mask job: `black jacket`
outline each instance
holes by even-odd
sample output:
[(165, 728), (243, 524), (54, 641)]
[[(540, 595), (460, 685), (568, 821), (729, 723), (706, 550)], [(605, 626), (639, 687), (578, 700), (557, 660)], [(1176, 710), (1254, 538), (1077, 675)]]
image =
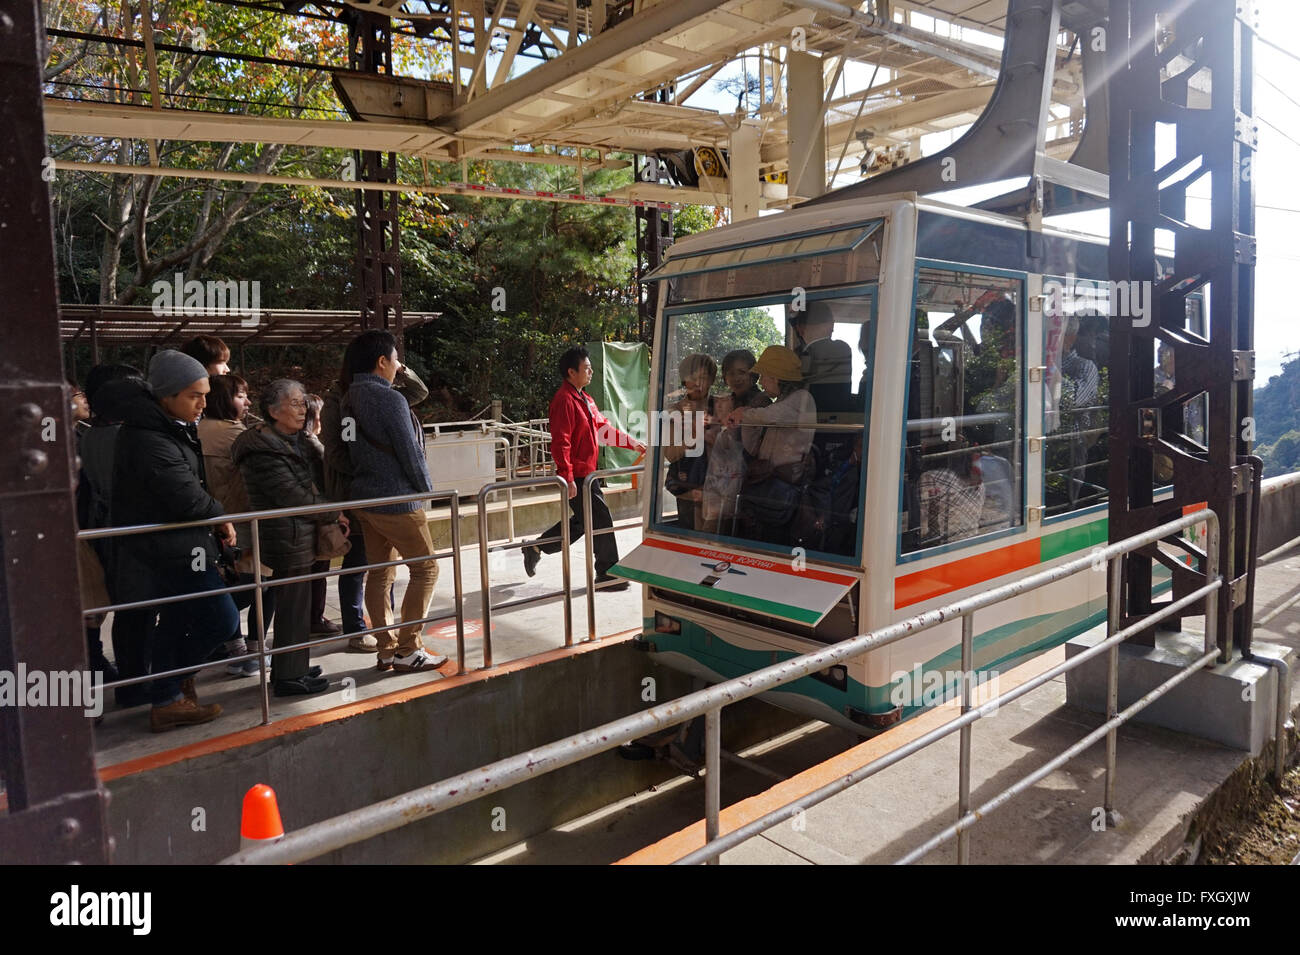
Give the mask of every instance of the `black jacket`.
[[(279, 434), (271, 424), (263, 423), (250, 428), (238, 437), (232, 447), (232, 456), (243, 477), (253, 510), (264, 510), (326, 503), (326, 499), (314, 485), (311, 466), (292, 439)], [(267, 519), (259, 523), (261, 557), (265, 563), (279, 567), (304, 568), (315, 560), (317, 525), (337, 522), (340, 515), (337, 510), (321, 514)], [(299, 434), (299, 441), (305, 443), (305, 437)]]
[[(111, 514), (113, 526), (191, 521), (217, 517), (224, 513), (221, 504), (208, 492), (201, 449), (195, 429), (169, 418), (154, 398), (143, 392), (126, 403), (114, 453)], [(116, 601), (145, 600), (165, 593), (157, 584), (158, 574), (169, 575), (193, 569), (197, 549), (203, 550), (206, 566), (214, 566), (217, 553), (213, 528), (204, 527), (119, 538), (110, 587)]]

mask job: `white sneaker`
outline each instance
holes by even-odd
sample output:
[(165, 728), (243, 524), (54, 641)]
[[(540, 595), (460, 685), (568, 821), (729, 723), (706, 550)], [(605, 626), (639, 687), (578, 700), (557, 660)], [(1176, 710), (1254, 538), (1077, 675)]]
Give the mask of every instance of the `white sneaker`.
[(441, 655), (431, 654), (422, 649), (418, 649), (408, 656), (397, 655), (392, 658), (392, 670), (399, 672), (411, 672), (429, 670), (434, 670), (447, 662), (447, 657)]

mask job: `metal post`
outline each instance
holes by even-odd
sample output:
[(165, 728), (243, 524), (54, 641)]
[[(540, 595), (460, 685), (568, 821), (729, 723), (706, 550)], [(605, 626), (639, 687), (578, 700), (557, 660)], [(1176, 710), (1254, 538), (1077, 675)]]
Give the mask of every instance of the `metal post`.
[(488, 548), (488, 523), (486, 507), (486, 497), (492, 485), (485, 485), (477, 495), (477, 509), (480, 564), (481, 611), (483, 634), (483, 657), (482, 668), (486, 669), (492, 667), (490, 578)]
[(263, 725), (270, 723), (269, 704), (269, 691), (268, 676), (265, 657), (265, 618), (263, 612), (263, 596), (260, 554), (260, 539), (259, 520), (254, 518), (251, 523), (251, 535), (254, 582), (256, 586), (254, 593), (254, 606), (256, 610), (258, 643), (257, 658), (259, 674), (262, 716)]
[[(1219, 618), (1218, 610), (1220, 593), (1223, 589), (1223, 583), (1206, 595), (1204, 604), (1205, 614), (1205, 637), (1204, 652), (1208, 653), (1217, 646)], [(1220, 544), (1221, 529), (1217, 520), (1207, 522), (1207, 531), (1205, 569), (1206, 583), (1212, 583), (1219, 576)], [(1216, 663), (1227, 663), (1228, 657), (1222, 653)]]
[[(562, 576), (564, 623), (564, 644), (566, 648), (573, 647), (572, 614), (571, 572), (570, 549), (571, 545), (568, 506), (568, 485), (565, 479), (557, 476), (554, 480), (566, 486), (561, 502), (561, 517), (559, 522), (561, 533)], [(591, 548), (591, 541), (588, 537), (588, 552)]]
[[(716, 840), (719, 834), (721, 749), (720, 739), (721, 705), (705, 712), (705, 753), (706, 843)], [(709, 860), (707, 864), (714, 865), (720, 864), (720, 859), (716, 857)]]
[[(0, 622), (0, 668), (12, 676), (20, 667), (88, 675), (84, 626), (77, 591), (77, 549), (73, 481), (74, 435), (61, 362), (55, 258), (49, 184), (43, 178), (46, 144), (41, 97), (41, 72), (45, 57), (41, 6), (32, 0), (16, 0), (0, 9), (0, 127), (6, 130), (0, 188), (0, 297), (7, 315), (0, 325), (0, 347), (5, 369), (0, 386)], [(7, 797), (7, 812), (0, 814), (0, 861), (7, 863), (105, 863), (110, 860), (105, 793), (96, 774), (92, 722), (78, 705), (21, 706), (0, 705), (0, 771)], [(97, 692), (94, 683), (84, 686), (89, 699)]]
[[(968, 713), (972, 706), (973, 670), (973, 612), (962, 616), (962, 661), (961, 714)], [(958, 820), (963, 819), (969, 810), (970, 801), (971, 751), (972, 724), (967, 724), (960, 731)], [(958, 835), (958, 865), (969, 864), (969, 830), (961, 830)]]
[(454, 491), (449, 499), (450, 509), (452, 560), (456, 623), (456, 639), (458, 672), (465, 672), (465, 642), (463, 596), (461, 549), (461, 540), (459, 520), (459, 507), (458, 496)]
[(595, 588), (594, 559), (594, 533), (592, 525), (592, 513), (591, 486), (594, 476), (589, 474), (582, 482), (582, 507), (584, 532), (587, 538), (587, 546), (585, 550), (585, 566), (588, 634), (587, 641), (596, 640), (596, 626), (594, 592)]
[[(1123, 557), (1116, 556), (1111, 558), (1108, 564), (1108, 604), (1107, 637), (1112, 636), (1121, 629), (1122, 587), (1122, 575)], [(1106, 824), (1110, 825), (1114, 820), (1114, 784), (1117, 756), (1117, 727), (1110, 727), (1106, 737), (1106, 762), (1103, 805)], [(1114, 719), (1118, 711), (1118, 669), (1119, 645), (1115, 644), (1108, 651), (1108, 673), (1106, 718), (1108, 722)]]

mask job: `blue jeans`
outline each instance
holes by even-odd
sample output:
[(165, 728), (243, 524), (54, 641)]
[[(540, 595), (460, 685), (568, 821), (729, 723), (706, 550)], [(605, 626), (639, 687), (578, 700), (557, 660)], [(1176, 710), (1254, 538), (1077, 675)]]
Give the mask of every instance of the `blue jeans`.
[[(152, 671), (160, 672), (199, 664), (207, 658), (217, 646), (230, 639), (239, 622), (239, 615), (230, 594), (214, 594), (159, 607), (159, 621), (152, 638)], [(169, 596), (188, 593), (199, 594), (222, 588), (224, 584), (216, 569), (211, 566), (199, 573), (187, 569), (177, 572), (159, 572), (156, 581), (162, 594)], [(153, 706), (167, 705), (181, 698), (181, 681), (193, 673), (157, 679), (150, 685)]]
[[(341, 624), (345, 634), (358, 633), (366, 629), (364, 617), (364, 582), (367, 572), (349, 574), (339, 574), (337, 587), (342, 620)], [(363, 529), (355, 511), (348, 511), (350, 549), (343, 559), (341, 568), (346, 569), (364, 566), (367, 562)], [(395, 611), (394, 588), (390, 588), (390, 606)]]

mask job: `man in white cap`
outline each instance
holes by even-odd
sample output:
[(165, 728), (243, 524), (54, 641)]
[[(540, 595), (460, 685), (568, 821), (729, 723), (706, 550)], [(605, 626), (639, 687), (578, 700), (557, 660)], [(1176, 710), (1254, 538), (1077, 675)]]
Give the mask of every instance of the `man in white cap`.
[[(150, 362), (148, 376), (152, 397), (142, 393), (125, 404), (114, 469), (112, 513), (114, 526), (195, 521), (222, 515), (222, 505), (207, 491), (202, 452), (195, 426), (203, 411), (209, 386), (207, 370), (196, 360), (175, 350), (162, 350)], [(115, 576), (115, 599), (122, 602), (154, 599), (181, 594), (201, 594), (224, 587), (216, 568), (217, 548), (211, 526), (121, 537)], [(222, 593), (162, 606), (152, 642), (152, 672), (159, 673), (199, 664), (235, 630), (239, 615), (229, 594)], [(154, 732), (211, 721), (220, 714), (221, 706), (199, 704), (192, 675), (180, 674), (152, 681), (151, 727)], [(224, 523), (217, 530), (228, 543), (234, 544), (234, 527)]]

